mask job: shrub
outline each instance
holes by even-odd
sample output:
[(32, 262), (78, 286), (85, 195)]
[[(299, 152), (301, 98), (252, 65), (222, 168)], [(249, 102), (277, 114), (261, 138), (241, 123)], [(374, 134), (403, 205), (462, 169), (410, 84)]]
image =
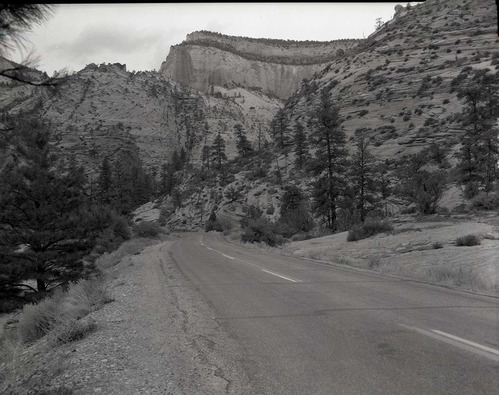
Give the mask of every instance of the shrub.
[(480, 245), (480, 240), (478, 236), (471, 234), (469, 235), (464, 236), (456, 238), (456, 246), (471, 246)]
[(439, 249), (443, 248), (443, 244), (440, 242), (435, 242), (432, 244), (432, 248), (435, 249)]
[(67, 292), (63, 292), (61, 288), (57, 289), (53, 296), (47, 298), (38, 303), (24, 306), (19, 319), (18, 332), (19, 338), (22, 343), (31, 343), (41, 338), (50, 332), (53, 332), (54, 338), (57, 342), (61, 341), (66, 342), (80, 338), (86, 333), (93, 328), (93, 326), (79, 320), (92, 311), (98, 308), (103, 304), (110, 301), (100, 281), (94, 280), (83, 280), (77, 283), (71, 283)]
[(264, 218), (260, 218), (256, 219), (250, 219), (247, 226), (244, 231), (241, 235), (241, 240), (245, 242), (255, 243), (256, 242), (263, 242), (270, 246), (275, 246), (283, 243), (284, 239), (276, 233), (274, 225), (268, 220)]
[(376, 220), (369, 220), (363, 224), (355, 227), (351, 229), (348, 233), (347, 237), (347, 241), (356, 241), (370, 237), (377, 234), (391, 231), (393, 228), (392, 224), (386, 221)]
[(57, 324), (58, 306), (58, 300), (59, 293), (51, 297), (43, 300), (37, 304), (32, 304), (24, 306), (19, 319), (18, 330), (19, 338), (22, 343), (31, 343), (41, 338), (53, 328)]
[(224, 230), (221, 223), (217, 220), (208, 220), (205, 225), (205, 230), (206, 232), (215, 231), (221, 232)]
[(499, 208), (499, 193), (489, 192), (491, 193), (481, 192), (471, 200), (471, 207), (480, 210), (494, 210)]
[(129, 240), (131, 236), (131, 231), (129, 226), (125, 218), (121, 216), (117, 216), (119, 217), (116, 217), (115, 222), (113, 226), (113, 231), (114, 235), (122, 239), (123, 240)]
[(134, 225), (133, 229), (135, 234), (140, 237), (145, 237), (154, 238), (158, 236), (161, 232), (161, 228), (159, 224), (155, 222), (141, 222), (135, 225)]
[(368, 268), (372, 270), (377, 268), (381, 265), (381, 261), (379, 257), (375, 256), (370, 256), (368, 259), (367, 264)]

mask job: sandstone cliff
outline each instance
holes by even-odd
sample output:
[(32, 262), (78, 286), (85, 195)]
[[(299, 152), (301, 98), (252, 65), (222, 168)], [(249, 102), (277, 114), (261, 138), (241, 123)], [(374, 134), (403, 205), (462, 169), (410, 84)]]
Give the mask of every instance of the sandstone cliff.
[(160, 73), (179, 82), (185, 86), (207, 93), (218, 87), (231, 88), (240, 87), (250, 90), (258, 90), (268, 95), (286, 99), (296, 90), (303, 79), (309, 78), (324, 67), (331, 60), (342, 56), (350, 51), (358, 44), (359, 40), (340, 40), (328, 42), (308, 42), (233, 37), (209, 32), (196, 32), (188, 35), (186, 41), (171, 48), (170, 52), (160, 68)]

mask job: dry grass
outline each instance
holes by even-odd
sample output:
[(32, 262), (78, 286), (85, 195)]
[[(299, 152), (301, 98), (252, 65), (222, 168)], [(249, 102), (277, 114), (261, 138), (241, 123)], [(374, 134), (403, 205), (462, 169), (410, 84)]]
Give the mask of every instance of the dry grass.
[(136, 254), (143, 250), (146, 247), (156, 242), (147, 238), (134, 238), (123, 243), (116, 250), (109, 253), (105, 253), (98, 258), (95, 263), (98, 268), (105, 270), (111, 268), (120, 262), (123, 258), (127, 256)]
[(66, 293), (59, 290), (51, 297), (47, 298), (36, 304), (24, 306), (20, 316), (18, 327), (18, 337), (21, 344), (30, 344), (41, 338), (49, 333), (54, 332), (55, 339), (66, 339), (77, 338), (76, 332), (88, 331), (91, 325), (83, 325), (77, 321), (111, 300), (108, 296), (101, 281), (97, 280), (83, 280), (79, 282), (71, 284)]
[(470, 289), (482, 289), (486, 288), (486, 285), (479, 273), (472, 267), (466, 267), (458, 266), (460, 267), (444, 266), (438, 266), (434, 267), (430, 267), (426, 269), (426, 278), (435, 283), (460, 287)]

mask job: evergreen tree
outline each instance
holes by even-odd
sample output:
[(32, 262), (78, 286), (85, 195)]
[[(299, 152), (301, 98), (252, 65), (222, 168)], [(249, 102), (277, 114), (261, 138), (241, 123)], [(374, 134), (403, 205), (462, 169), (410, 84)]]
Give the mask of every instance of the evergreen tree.
[(361, 222), (364, 222), (368, 211), (373, 210), (378, 202), (377, 196), (377, 187), (376, 160), (369, 150), (369, 140), (367, 135), (371, 129), (361, 128), (356, 130), (355, 137), (355, 145), (356, 149), (351, 160), (350, 173), (350, 180), (352, 185), (355, 198), (355, 207)]
[(202, 157), (201, 155), (202, 165), (203, 169), (208, 170), (210, 169), (211, 149), (209, 145), (204, 145), (202, 149)]
[(251, 155), (253, 151), (252, 145), (251, 144), (247, 137), (242, 125), (237, 123), (234, 127), (235, 131), (236, 139), (237, 137), (236, 147), (238, 151), (238, 153), (241, 158), (245, 158)]
[(43, 292), (54, 286), (69, 281), (75, 281), (86, 273), (83, 258), (94, 248), (96, 238), (102, 230), (109, 225), (110, 217), (97, 208), (91, 206), (90, 201), (84, 194), (84, 175), (80, 168), (74, 166), (65, 172), (52, 152), (49, 140), (49, 129), (47, 125), (38, 120), (26, 120), (19, 123), (15, 130), (16, 134), (22, 135), (22, 145), (16, 148), (22, 156), (22, 161), (4, 167), (1, 176), (2, 188), (0, 192), (0, 248), (3, 256), (0, 265), (0, 292), (6, 292), (21, 287), (29, 287), (22, 284), (25, 280), (34, 279), (38, 285), (36, 291)]
[(310, 214), (307, 202), (307, 197), (302, 190), (302, 189), (294, 185), (287, 185), (284, 189), (284, 193), (281, 200), (280, 217), (277, 223), (278, 232), (285, 237), (290, 237), (299, 232), (305, 232), (309, 231), (313, 228), (314, 224), (313, 220)]
[(499, 147), (497, 139), (498, 132), (496, 122), (499, 115), (499, 72), (493, 73), (488, 69), (473, 70), (465, 69), (450, 83), (457, 91), (457, 96), (463, 100), (464, 106), (461, 121), (466, 130), (461, 139), (458, 168), (459, 181), (465, 188), (465, 195), (470, 198), (475, 196), (482, 190), (491, 192), (497, 180), (498, 174), (497, 163), (499, 159)]
[(431, 161), (427, 152), (422, 152), (417, 154), (412, 155), (404, 160), (405, 166), (399, 170), (399, 177), (401, 182), (398, 188), (398, 193), (410, 202), (415, 204), (418, 210), (422, 214), (434, 214), (443, 195), (446, 189), (448, 181), (448, 173), (444, 170), (433, 170), (434, 165)]
[(111, 204), (112, 198), (112, 187), (113, 189), (112, 180), (112, 174), (110, 161), (108, 156), (105, 156), (102, 163), (97, 183), (98, 189), (97, 193), (99, 201), (107, 205)]
[(225, 149), (225, 142), (220, 133), (218, 133), (213, 143), (211, 150), (213, 154), (213, 160), (214, 166), (220, 173), (223, 169), (223, 165), (227, 160)]
[(337, 211), (338, 203), (346, 183), (345, 177), (347, 162), (346, 137), (341, 125), (342, 121), (338, 106), (331, 103), (328, 92), (323, 90), (321, 94), (320, 102), (313, 116), (311, 124), (312, 128), (310, 139), (315, 149), (315, 157), (311, 160), (310, 171), (314, 178), (313, 187), (314, 211), (318, 216), (323, 218), (323, 223), (332, 231), (337, 230)]
[(301, 122), (297, 121), (294, 130), (294, 137), (293, 141), (294, 145), (295, 161), (295, 165), (297, 169), (302, 170), (304, 166), (310, 157), (308, 149), (308, 142), (306, 134), (305, 135), (304, 127)]
[(160, 179), (160, 193), (167, 195), (170, 195), (174, 184), (174, 179), (173, 168), (170, 162), (163, 164), (161, 168)]
[(289, 122), (284, 109), (279, 109), (277, 113), (270, 123), (270, 131), (276, 145), (278, 149), (284, 150), (289, 144), (288, 128)]

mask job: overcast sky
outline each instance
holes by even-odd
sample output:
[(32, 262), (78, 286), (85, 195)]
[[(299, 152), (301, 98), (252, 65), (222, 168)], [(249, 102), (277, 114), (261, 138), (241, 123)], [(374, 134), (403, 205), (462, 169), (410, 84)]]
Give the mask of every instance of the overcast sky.
[(34, 28), (27, 36), (27, 48), (21, 53), (12, 54), (11, 59), (19, 61), (32, 47), (40, 58), (37, 68), (51, 75), (53, 71), (65, 68), (71, 71), (79, 71), (90, 63), (125, 63), (128, 70), (158, 70), (168, 53), (171, 46), (182, 42), (187, 34), (199, 30), (206, 30), (229, 35), (259, 38), (327, 41), (337, 39), (366, 37), (374, 31), (376, 18), (381, 17), (384, 22), (393, 17), (395, 4), (406, 5), (407, 2), (379, 3), (330, 3), (161, 3), (141, 4), (137, 3), (93, 4), (78, 4), (58, 5), (53, 16), (42, 25)]

